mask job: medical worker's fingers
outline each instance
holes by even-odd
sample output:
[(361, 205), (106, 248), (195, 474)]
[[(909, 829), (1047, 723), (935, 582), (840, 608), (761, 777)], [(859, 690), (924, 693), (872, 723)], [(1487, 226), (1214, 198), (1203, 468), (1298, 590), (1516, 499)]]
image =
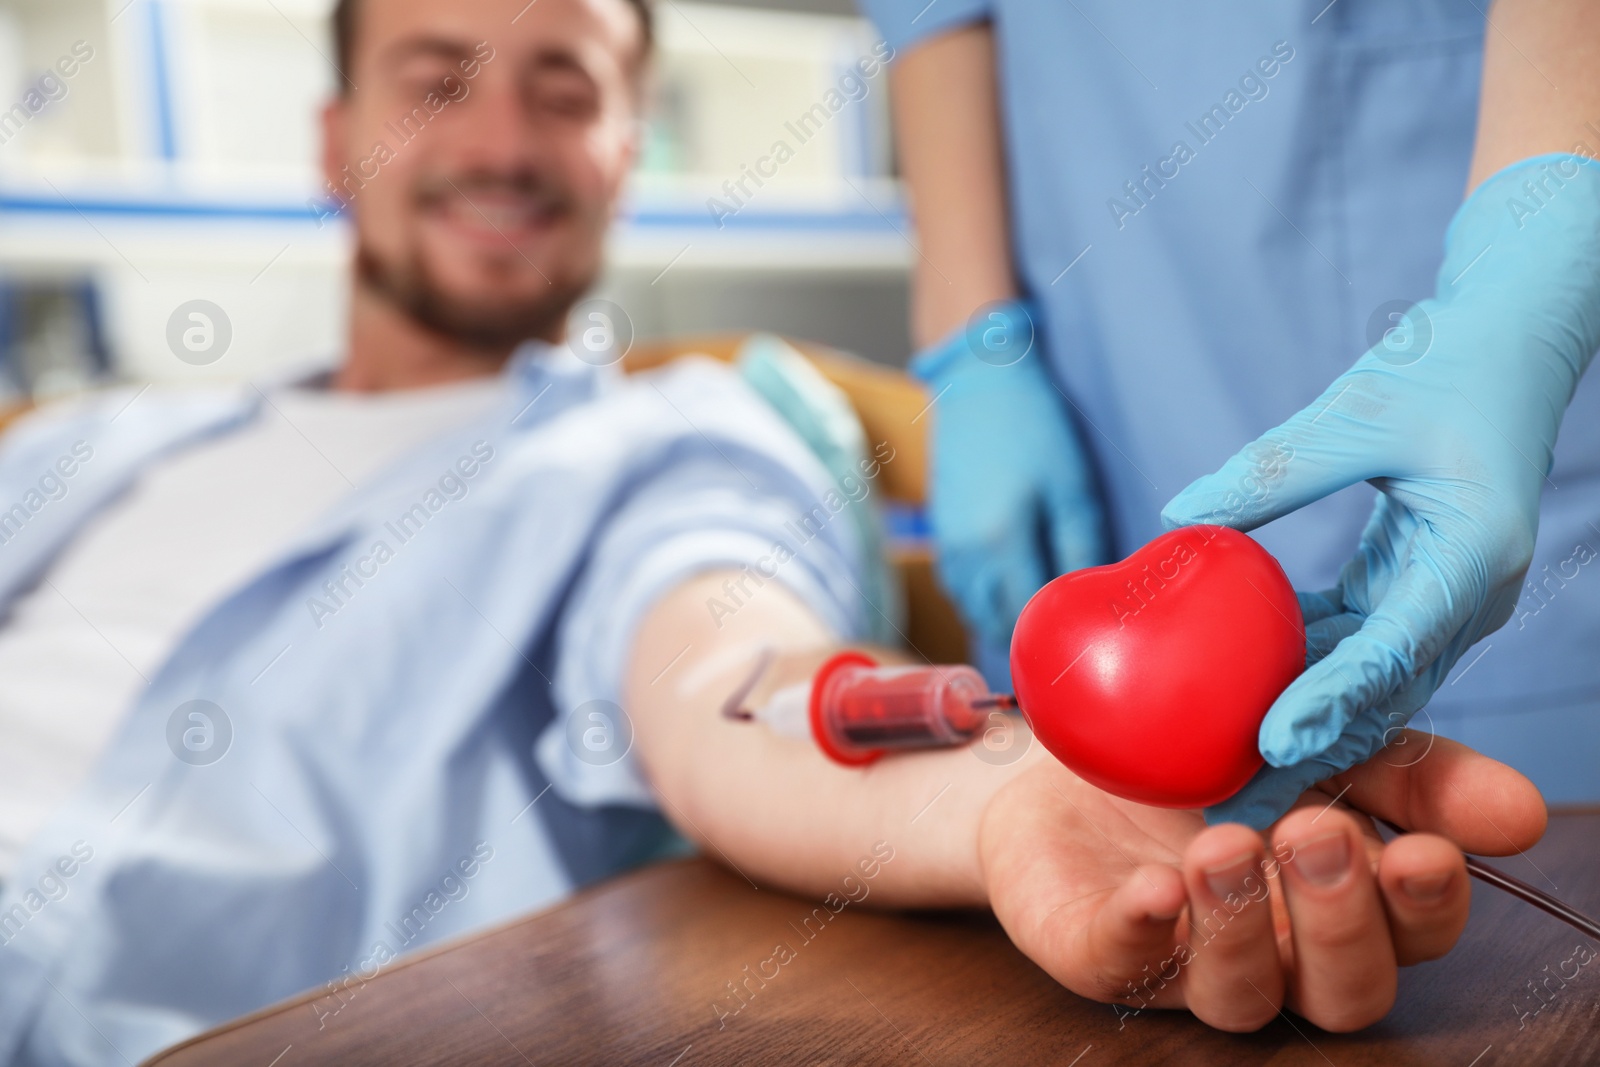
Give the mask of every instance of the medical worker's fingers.
[(1308, 619), (1305, 628), (1308, 668), (1330, 654), (1340, 641), (1358, 632), (1364, 620), (1363, 616), (1350, 612), (1327, 615), (1314, 621)]
[(986, 640), (994, 640), (996, 634), (1005, 632), (1002, 607), (1001, 572), (989, 553), (948, 544), (941, 547), (936, 563), (940, 585), (957, 608), (964, 623)]
[(1049, 491), (1045, 506), (1051, 555), (1051, 577), (1080, 569), (1111, 562), (1103, 509), (1093, 486), (1080, 479), (1054, 486)]
[(1288, 1002), (1295, 1010), (1320, 1027), (1337, 1033), (1358, 1029), (1378, 1021), (1393, 1006), (1397, 985), (1396, 956), (1387, 916), (1370, 866), (1366, 842), (1354, 819), (1337, 809), (1308, 806), (1289, 813), (1274, 830), (1274, 854), (1285, 857), (1281, 882), (1289, 914), (1293, 959)]
[(1299, 797), (1318, 783), (1342, 769), (1319, 758), (1286, 768), (1263, 766), (1240, 791), (1223, 801), (1204, 810), (1205, 821), (1211, 825), (1239, 823), (1258, 831), (1265, 831), (1288, 811)]
[(1370, 729), (1360, 734), (1347, 734), (1323, 755), (1288, 768), (1263, 767), (1238, 794), (1204, 811), (1208, 823), (1239, 822), (1263, 831), (1289, 810), (1300, 795), (1315, 785), (1329, 797), (1342, 794), (1349, 805), (1412, 831), (1426, 831), (1443, 835), (1467, 851), (1488, 855), (1511, 855), (1534, 845), (1544, 834), (1548, 814), (1538, 787), (1517, 771), (1451, 740), (1421, 731), (1388, 729), (1386, 716), (1369, 711)]
[(1412, 542), (1411, 557), (1378, 606), (1354, 632), (1287, 687), (1274, 703), (1261, 727), (1259, 744), (1264, 757), (1272, 766), (1286, 767), (1318, 755), (1335, 742), (1358, 714), (1384, 702), (1435, 661), (1457, 633), (1468, 623), (1482, 598), (1436, 564), (1433, 532), (1421, 527)]
[(1340, 570), (1338, 585), (1339, 596), (1344, 609), (1363, 618), (1375, 611), (1410, 555), (1412, 539), (1422, 523), (1416, 513), (1387, 493), (1379, 495), (1359, 540), (1357, 552)]
[(1162, 989), (1168, 983), (1159, 977), (1164, 965), (1173, 965), (1176, 924), (1185, 902), (1184, 881), (1175, 867), (1149, 863), (1132, 872), (1097, 910), (1083, 933), (1083, 958), (1093, 970), (1093, 980), (1078, 992), (1104, 1000), (1136, 1005), (1176, 1006), (1182, 1003), (1176, 989)]
[(1185, 853), (1184, 876), (1190, 900), (1187, 937), (1188, 954), (1183, 978), (1185, 1003), (1191, 1012), (1209, 1025), (1230, 1032), (1251, 1032), (1265, 1025), (1276, 1016), (1285, 996), (1283, 968), (1274, 931), (1268, 884), (1264, 874), (1264, 846), (1259, 835), (1235, 823), (1208, 828), (1191, 842)]
[(1010, 517), (1006, 523), (964, 543), (953, 538), (941, 538), (937, 564), (941, 584), (961, 613), (963, 620), (985, 640), (1002, 646), (1008, 645), (1017, 617), (1030, 598), (1052, 575), (1048, 573), (1041, 517), (1034, 509), (1025, 509)]
[(1384, 848), (1377, 873), (1389, 921), (1397, 962), (1403, 966), (1439, 958), (1453, 947), (1467, 923), (1471, 894), (1470, 881), (1461, 850), (1443, 838), (1432, 834), (1409, 834), (1397, 838)]
[(1304, 623), (1308, 626), (1341, 614), (1345, 611), (1342, 592), (1338, 587), (1332, 589), (1315, 592), (1297, 591), (1296, 595), (1302, 614)]
[(1037, 591), (1055, 576), (1050, 567), (1047, 524), (1049, 519), (1040, 505), (1017, 515), (1018, 521), (1009, 532), (1005, 546), (992, 557), (991, 564), (995, 569), (999, 593), (996, 629), (990, 637), (998, 643), (1009, 644), (1011, 633), (1022, 610)]
[(1343, 800), (1351, 806), (1412, 831), (1424, 831), (1443, 836), (1468, 852), (1489, 855), (1508, 855), (1528, 849), (1543, 836), (1548, 816), (1543, 798), (1536, 786), (1518, 771), (1450, 739), (1408, 729), (1373, 758), (1324, 782), (1320, 788), (1332, 795), (1344, 792)]
[(1203, 523), (1224, 525), (1248, 531), (1349, 486), (1373, 477), (1407, 473), (1391, 467), (1400, 459), (1393, 448), (1383, 448), (1386, 431), (1367, 415), (1383, 399), (1383, 374), (1366, 366), (1343, 374), (1314, 403), (1231, 456), (1217, 472), (1195, 480), (1164, 507), (1160, 517), (1168, 529)]

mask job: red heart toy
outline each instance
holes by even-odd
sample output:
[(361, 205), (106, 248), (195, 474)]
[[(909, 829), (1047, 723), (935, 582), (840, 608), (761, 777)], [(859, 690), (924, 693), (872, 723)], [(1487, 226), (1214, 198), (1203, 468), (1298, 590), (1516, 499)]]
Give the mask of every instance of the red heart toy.
[(1263, 763), (1258, 747), (1258, 728), (1274, 700), (1304, 668), (1305, 640), (1302, 617), (1293, 588), (1276, 560), (1247, 535), (1220, 526), (1192, 526), (1161, 535), (1121, 562), (1064, 574), (1043, 587), (1022, 610), (1011, 644), (1011, 671), (1019, 706), (1039, 741), (1066, 766), (1097, 787), (1130, 800), (1163, 807), (1190, 808), (1217, 804), (1242, 788)]

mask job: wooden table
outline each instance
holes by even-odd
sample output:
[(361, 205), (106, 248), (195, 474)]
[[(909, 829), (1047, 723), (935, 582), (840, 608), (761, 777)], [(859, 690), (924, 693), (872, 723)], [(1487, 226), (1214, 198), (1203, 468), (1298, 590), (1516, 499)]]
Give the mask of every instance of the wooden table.
[[(808, 941), (798, 928), (813, 904), (762, 890), (704, 860), (690, 860), (648, 868), (600, 885), (551, 910), (397, 964), (370, 982), (320, 1027), (315, 993), (229, 1024), (153, 1058), (162, 1067), (217, 1063), (282, 1067), (310, 1064), (651, 1064), (668, 1067), (708, 1064), (1114, 1064), (1418, 1064), (1475, 1067), (1600, 1063), (1600, 957), (1572, 963), (1578, 932), (1487, 887), (1477, 886), (1468, 932), (1449, 958), (1404, 972), (1398, 1006), (1383, 1023), (1358, 1035), (1331, 1035), (1289, 1016), (1248, 1037), (1215, 1033), (1182, 1013), (1147, 1011), (1120, 1024), (1112, 1010), (1065, 992), (1013, 949), (991, 917), (974, 915), (888, 915), (849, 905)], [(1502, 861), (1501, 868), (1542, 884), (1590, 914), (1600, 910), (1600, 811), (1558, 815), (1545, 841), (1525, 858)], [(769, 979), (749, 978), (743, 1008), (728, 992), (771, 957), (780, 941), (792, 946), (788, 962), (766, 964)], [(1550, 978), (1543, 1002), (1528, 985), (1560, 972), (1569, 979)]]

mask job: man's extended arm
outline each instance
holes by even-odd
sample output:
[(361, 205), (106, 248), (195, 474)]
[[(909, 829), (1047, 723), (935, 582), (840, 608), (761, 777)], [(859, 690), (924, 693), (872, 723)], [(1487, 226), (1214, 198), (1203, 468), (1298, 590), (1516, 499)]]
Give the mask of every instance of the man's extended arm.
[[(805, 606), (778, 582), (755, 589), (719, 627), (705, 604), (738, 576), (718, 573), (690, 581), (661, 598), (637, 632), (625, 692), (639, 758), (668, 818), (711, 853), (758, 883), (822, 897), (882, 841), (895, 851), (873, 881), (871, 900), (883, 906), (991, 905), (1018, 946), (1056, 979), (1082, 995), (1119, 1002), (1124, 1012), (1182, 1006), (1223, 1029), (1255, 1029), (1286, 1003), (1324, 1027), (1347, 1029), (1372, 1023), (1393, 1003), (1396, 966), (1438, 956), (1451, 946), (1465, 922), (1470, 891), (1457, 843), (1489, 853), (1531, 844), (1544, 829), (1538, 792), (1515, 771), (1438, 738), (1429, 757), (1405, 768), (1374, 761), (1329, 784), (1364, 809), (1422, 832), (1382, 845), (1368, 824), (1315, 792), (1265, 840), (1241, 825), (1206, 827), (1198, 814), (1122, 802), (1079, 781), (1037, 745), (1010, 766), (992, 766), (966, 748), (889, 757), (863, 770), (833, 766), (814, 746), (721, 718), (723, 702), (748, 678), (763, 646), (779, 656), (751, 702), (808, 673), (836, 648), (836, 640)], [(1150, 985), (1150, 972), (1171, 976)]]
[(747, 702), (756, 705), (777, 688), (806, 677), (839, 647), (836, 639), (794, 595), (776, 581), (754, 590), (734, 614), (715, 621), (705, 605), (710, 597), (724, 597), (725, 574), (713, 574), (690, 581), (663, 599), (642, 625), (635, 644), (625, 706), (633, 720), (638, 754), (667, 815), (686, 833), (757, 881), (820, 894), (833, 886), (880, 839), (895, 849), (896, 858), (873, 883), (874, 896), (889, 904), (942, 906), (979, 905), (986, 901), (977, 865), (977, 826), (988, 800), (1026, 765), (1039, 759), (1038, 747), (1016, 766), (991, 766), (963, 748), (883, 760), (863, 770), (844, 768), (824, 758), (814, 746), (782, 738), (760, 725), (731, 723), (720, 716), (723, 703), (752, 672), (760, 649), (769, 646), (777, 657)]

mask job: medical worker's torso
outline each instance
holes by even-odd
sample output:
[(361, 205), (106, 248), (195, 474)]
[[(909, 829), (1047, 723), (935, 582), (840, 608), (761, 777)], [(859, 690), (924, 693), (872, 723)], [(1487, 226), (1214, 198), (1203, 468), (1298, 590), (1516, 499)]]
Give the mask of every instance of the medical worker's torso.
[[(987, 17), (994, 26), (1012, 195), (1013, 243), (1022, 283), (1041, 308), (1048, 354), (1079, 415), (1105, 485), (1119, 555), (1160, 533), (1160, 507), (1194, 478), (1214, 470), (1238, 448), (1308, 404), (1394, 321), (1389, 314), (1433, 293), (1445, 227), (1463, 198), (1474, 139), (1484, 32), (1482, 6), (1470, 0), (1305, 0), (1195, 5), (1174, 0), (1078, 0), (1072, 3), (871, 0), (867, 5), (899, 52), (930, 32)], [(1430, 708), (1435, 725), (1527, 768), (1557, 798), (1593, 790), (1592, 762), (1600, 747), (1600, 628), (1600, 572), (1574, 560), (1600, 551), (1600, 385), (1590, 375), (1564, 425), (1546, 498), (1535, 575), (1547, 564), (1560, 579), (1525, 595), (1517, 619), (1470, 652)], [(1362, 484), (1257, 532), (1301, 588), (1329, 587), (1351, 554), (1371, 509), (1373, 490)]]

